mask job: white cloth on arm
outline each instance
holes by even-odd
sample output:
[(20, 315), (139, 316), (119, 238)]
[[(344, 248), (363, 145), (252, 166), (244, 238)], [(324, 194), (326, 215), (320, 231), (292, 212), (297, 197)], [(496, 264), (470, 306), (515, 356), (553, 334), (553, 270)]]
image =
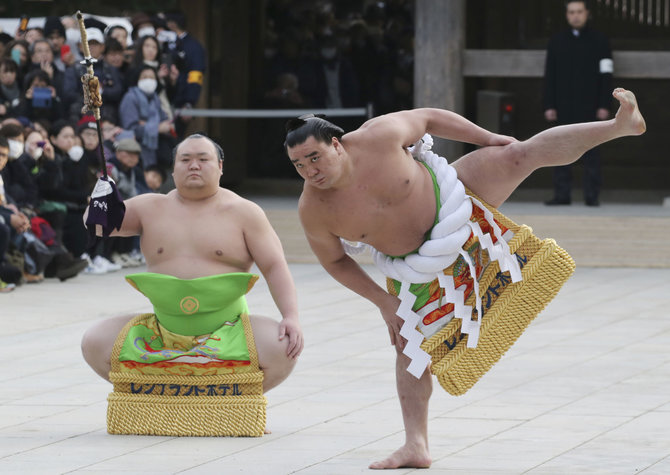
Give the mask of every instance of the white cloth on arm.
[[(421, 317), (411, 309), (416, 298), (409, 290), (410, 284), (430, 282), (437, 279), (444, 292), (445, 301), (455, 304), (454, 316), (462, 320), (461, 333), (468, 335), (467, 347), (473, 348), (477, 345), (482, 317), (481, 301), (474, 263), (463, 247), (473, 232), (478, 238), (481, 246), (488, 251), (491, 261), (498, 261), (501, 271), (509, 271), (513, 282), (521, 281), (521, 270), (515, 256), (511, 252), (492, 214), (481, 202), (465, 193), (465, 188), (458, 178), (455, 169), (443, 158), (431, 151), (433, 141), (431, 135), (427, 134), (409, 149), (414, 158), (425, 163), (433, 171), (440, 189), (440, 210), (438, 214), (438, 222), (433, 228), (429, 239), (421, 245), (417, 252), (402, 258), (388, 256), (369, 246), (376, 265), (386, 276), (402, 282), (399, 296), (401, 303), (396, 314), (404, 320), (400, 334), (409, 341), (402, 352), (412, 360), (407, 370), (417, 378), (421, 376), (430, 362), (430, 356), (420, 348), (425, 336), (416, 329)], [(455, 288), (453, 277), (444, 274), (443, 270), (453, 264), (460, 255), (464, 258), (473, 279), (478, 320), (471, 320), (472, 308), (464, 303), (464, 290)], [(480, 207), (496, 238), (495, 244), (489, 233), (484, 233), (478, 223), (471, 220), (473, 206)], [(346, 252), (353, 251), (359, 252), (363, 246), (342, 242)]]

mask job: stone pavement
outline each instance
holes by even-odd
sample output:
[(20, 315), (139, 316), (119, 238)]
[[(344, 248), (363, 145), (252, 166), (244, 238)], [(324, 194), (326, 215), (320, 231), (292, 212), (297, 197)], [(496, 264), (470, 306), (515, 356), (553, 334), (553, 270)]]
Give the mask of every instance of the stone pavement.
[[(282, 385), (268, 393), (268, 426), (273, 433), (260, 438), (186, 438), (108, 435), (105, 424), (106, 397), (112, 386), (98, 378), (83, 362), (78, 346), (82, 334), (92, 322), (113, 315), (149, 311), (148, 301), (124, 281), (120, 272), (98, 276), (84, 275), (63, 283), (50, 279), (38, 285), (25, 285), (0, 299), (0, 474), (114, 473), (163, 474), (167, 473), (342, 474), (365, 472), (370, 462), (384, 457), (403, 443), (403, 430), (394, 383), (394, 354), (381, 318), (373, 306), (339, 285), (316, 264), (293, 262), (290, 267), (297, 284), (306, 348), (292, 376)], [(429, 429), (433, 465), (428, 473), (471, 474), (501, 473), (562, 474), (569, 473), (670, 474), (670, 291), (670, 267), (602, 267), (581, 265), (560, 293), (498, 364), (464, 396), (452, 397), (436, 385), (431, 401)], [(248, 296), (252, 313), (278, 317), (266, 285), (262, 278)], [(635, 209), (635, 216), (667, 221), (667, 212), (652, 207)], [(623, 208), (603, 207), (599, 214), (622, 218), (630, 214)], [(551, 212), (535, 205), (519, 215), (538, 216)], [(287, 208), (282, 200), (271, 200), (269, 210)], [(652, 252), (642, 235), (642, 246), (629, 252)], [(366, 269), (381, 283), (381, 274), (366, 264)], [(652, 239), (667, 246), (667, 236)], [(392, 473), (413, 473), (413, 469), (401, 469)], [(574, 213), (592, 213), (572, 206)]]

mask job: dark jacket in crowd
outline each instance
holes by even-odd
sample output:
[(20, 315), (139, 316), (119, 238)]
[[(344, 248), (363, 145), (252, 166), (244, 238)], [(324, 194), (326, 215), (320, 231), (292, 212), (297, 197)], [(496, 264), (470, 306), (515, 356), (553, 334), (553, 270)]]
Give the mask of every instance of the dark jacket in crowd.
[[(57, 67), (52, 61), (51, 65), (53, 69), (53, 76), (50, 81), (52, 86), (56, 89), (56, 92), (59, 97), (63, 95), (64, 80), (65, 74), (57, 68)], [(31, 63), (28, 67), (28, 73), (32, 72), (32, 71), (41, 69), (41, 65), (37, 63)], [(24, 84), (24, 88), (26, 87)]]
[(175, 62), (180, 72), (177, 80), (175, 96), (173, 101), (175, 106), (179, 108), (187, 104), (194, 106), (198, 100), (202, 89), (203, 77), (206, 67), (206, 55), (203, 46), (192, 36), (187, 32), (182, 38), (178, 38), (176, 42), (176, 49), (174, 50)]
[[(15, 83), (14, 87), (9, 91), (5, 95), (4, 86), (0, 86), (0, 105), (4, 105), (6, 109), (6, 114), (0, 117), (14, 117), (18, 115), (17, 110), (19, 106), (22, 95), (21, 89), (17, 83)], [(17, 95), (10, 97), (9, 94), (10, 92)]]
[(61, 98), (57, 95), (51, 98), (49, 104), (45, 107), (41, 107), (35, 106), (34, 101), (25, 97), (25, 94), (20, 101), (18, 106), (15, 110), (16, 115), (26, 117), (32, 121), (46, 120), (52, 123), (64, 118), (65, 118), (66, 114)]
[(82, 158), (76, 162), (57, 153), (55, 159), (44, 161), (40, 173), (37, 177), (37, 181), (40, 193), (43, 199), (65, 203), (70, 210), (85, 210), (88, 202), (88, 197), (92, 191), (97, 179), (96, 170), (99, 165), (99, 159), (95, 153), (85, 152)]
[[(577, 37), (570, 29), (557, 34), (551, 38), (548, 46), (545, 69), (545, 81), (544, 110), (557, 109), (558, 124), (566, 124), (596, 120), (596, 109), (601, 108), (610, 109), (612, 95), (612, 75), (607, 66), (607, 60), (611, 60), (612, 56), (609, 42), (606, 36), (586, 26)], [(605, 72), (600, 72), (603, 67)]]
[(4, 168), (0, 173), (3, 179), (6, 193), (10, 195), (17, 206), (22, 207), (26, 206), (35, 208), (38, 204), (38, 189), (26, 167), (20, 159), (8, 161)]

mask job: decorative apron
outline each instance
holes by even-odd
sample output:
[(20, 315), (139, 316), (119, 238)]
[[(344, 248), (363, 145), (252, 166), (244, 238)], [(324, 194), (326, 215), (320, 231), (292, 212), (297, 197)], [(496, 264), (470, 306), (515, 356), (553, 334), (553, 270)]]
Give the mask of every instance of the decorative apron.
[(132, 285), (151, 300), (155, 313), (139, 315), (130, 321), (119, 334), (112, 352), (110, 378), (115, 390), (108, 396), (108, 433), (183, 436), (262, 436), (265, 428), (267, 403), (262, 390), (263, 373), (260, 369), (245, 296), (259, 277), (253, 274), (233, 273), (186, 280), (162, 274), (138, 273), (125, 277)]
[(439, 190), (438, 219), (425, 243), (415, 252), (403, 257), (388, 256), (368, 246), (343, 242), (344, 249), (351, 254), (370, 248), (375, 264), (387, 277), (387, 290), (402, 300), (396, 314), (405, 321), (399, 334), (408, 340), (403, 352), (411, 361), (407, 370), (419, 379), (428, 366), (444, 389), (454, 395), (464, 394), (491, 368), (518, 338), (530, 323), (553, 298), (574, 271), (575, 265), (570, 256), (551, 239), (539, 240), (529, 227), (515, 223), (465, 189), (454, 168), (444, 159), (431, 151), (432, 136), (426, 135), (410, 149), (411, 154), (430, 169)]

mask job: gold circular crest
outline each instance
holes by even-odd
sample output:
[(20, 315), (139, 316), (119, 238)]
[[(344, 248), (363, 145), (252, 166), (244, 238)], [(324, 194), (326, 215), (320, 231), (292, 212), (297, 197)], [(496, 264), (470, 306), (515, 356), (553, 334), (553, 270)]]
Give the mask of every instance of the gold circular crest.
[(183, 313), (187, 314), (191, 314), (196, 313), (199, 308), (199, 301), (194, 297), (190, 296), (186, 296), (181, 300), (179, 305)]

